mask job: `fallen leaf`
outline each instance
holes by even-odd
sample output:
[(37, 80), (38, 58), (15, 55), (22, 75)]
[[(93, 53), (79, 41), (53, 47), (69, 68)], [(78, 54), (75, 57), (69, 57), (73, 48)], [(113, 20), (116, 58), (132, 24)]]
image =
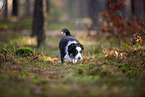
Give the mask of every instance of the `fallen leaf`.
[(86, 63), (87, 63), (87, 58), (84, 58), (83, 62)]

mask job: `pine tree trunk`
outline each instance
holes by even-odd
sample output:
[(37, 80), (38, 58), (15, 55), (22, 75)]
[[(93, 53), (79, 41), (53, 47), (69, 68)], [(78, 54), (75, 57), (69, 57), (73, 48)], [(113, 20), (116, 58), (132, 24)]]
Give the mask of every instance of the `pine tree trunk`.
[(12, 13), (13, 16), (17, 16), (18, 14), (18, 0), (13, 0)]
[(98, 0), (90, 0), (90, 8), (89, 6), (90, 10), (90, 18), (92, 19), (93, 23), (94, 29), (97, 29), (98, 23), (98, 10), (99, 6), (98, 8), (99, 2)]
[(5, 2), (4, 7), (4, 20), (7, 21), (8, 15), (8, 9), (7, 0), (5, 0), (4, 4)]
[(46, 26), (45, 28), (46, 24), (46, 19), (45, 21), (46, 15), (46, 8), (45, 3), (46, 5), (45, 0), (35, 0), (34, 9), (34, 14), (33, 27), (33, 31), (32, 36), (38, 35), (37, 36), (37, 46), (39, 47), (45, 44), (45, 30)]
[(37, 6), (37, 2), (39, 1), (35, 0), (34, 6), (33, 19), (32, 32), (31, 36), (33, 37), (37, 35), (37, 27), (38, 23), (37, 25), (38, 21), (37, 23), (38, 18), (37, 20), (38, 17), (37, 14), (38, 7)]
[(30, 17), (30, 0), (26, 0), (26, 16), (29, 17)]

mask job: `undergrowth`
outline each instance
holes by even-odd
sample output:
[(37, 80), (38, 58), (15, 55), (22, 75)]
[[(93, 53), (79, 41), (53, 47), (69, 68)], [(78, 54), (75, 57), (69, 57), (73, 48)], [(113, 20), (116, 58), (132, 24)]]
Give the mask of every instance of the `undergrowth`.
[[(28, 97), (33, 96), (37, 97), (42, 96), (46, 97), (50, 96), (51, 97), (55, 96), (64, 97), (73, 96), (71, 97), (77, 96), (82, 97), (91, 96), (89, 97), (98, 96), (105, 96), (110, 97), (115, 96), (122, 97), (126, 96), (135, 97), (133, 96), (140, 97), (145, 95), (145, 63), (145, 45), (140, 45), (133, 47), (129, 44), (122, 41), (122, 45), (119, 47), (115, 46), (113, 47), (108, 45), (109, 41), (105, 40), (101, 40), (98, 35), (97, 40), (84, 36), (76, 36), (79, 41), (84, 45), (85, 49), (83, 57), (87, 59), (85, 62), (82, 60), (75, 64), (69, 63), (71, 62), (66, 62), (66, 64), (61, 64), (59, 56), (58, 43), (62, 36), (47, 36), (46, 43), (47, 43), (44, 47), (36, 48), (35, 38), (32, 38), (27, 35), (24, 35), (16, 33), (12, 33), (8, 34), (0, 33), (0, 77), (0, 96), (3, 97), (9, 96), (14, 97), (20, 96), (23, 97), (27, 96)], [(15, 53), (17, 49), (22, 47), (28, 47), (32, 49), (34, 53), (28, 56), (21, 56)]]

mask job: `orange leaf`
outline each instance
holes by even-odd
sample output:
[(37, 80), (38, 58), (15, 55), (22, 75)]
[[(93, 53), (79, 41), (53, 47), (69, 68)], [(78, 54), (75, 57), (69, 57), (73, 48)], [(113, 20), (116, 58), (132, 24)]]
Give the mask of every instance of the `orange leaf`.
[(143, 42), (142, 38), (140, 41), (140, 44), (144, 43)]
[(87, 58), (84, 58), (83, 62), (86, 63), (87, 63)]

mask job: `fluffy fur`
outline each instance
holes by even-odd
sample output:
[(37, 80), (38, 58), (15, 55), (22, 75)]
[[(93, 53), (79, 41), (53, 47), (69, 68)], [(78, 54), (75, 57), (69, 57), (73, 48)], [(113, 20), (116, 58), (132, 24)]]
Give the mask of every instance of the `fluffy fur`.
[(63, 33), (67, 34), (60, 40), (59, 45), (60, 52), (61, 56), (61, 61), (63, 64), (65, 58), (68, 62), (69, 61), (75, 63), (78, 61), (76, 60), (81, 60), (82, 58), (82, 54), (84, 49), (83, 45), (80, 44), (78, 40), (71, 36), (71, 35), (68, 29), (63, 29), (62, 32)]

